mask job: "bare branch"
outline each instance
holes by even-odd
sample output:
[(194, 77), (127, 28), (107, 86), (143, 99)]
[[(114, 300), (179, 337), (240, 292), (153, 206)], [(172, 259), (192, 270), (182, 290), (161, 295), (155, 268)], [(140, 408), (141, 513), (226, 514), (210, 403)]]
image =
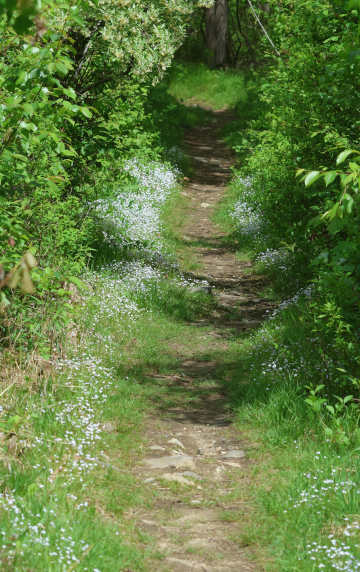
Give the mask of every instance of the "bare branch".
[(282, 56), (281, 55), (269, 35), (262, 23), (253, 5), (251, 0), (247, 0), (255, 19), (261, 28), (269, 42), (272, 46), (278, 57)]

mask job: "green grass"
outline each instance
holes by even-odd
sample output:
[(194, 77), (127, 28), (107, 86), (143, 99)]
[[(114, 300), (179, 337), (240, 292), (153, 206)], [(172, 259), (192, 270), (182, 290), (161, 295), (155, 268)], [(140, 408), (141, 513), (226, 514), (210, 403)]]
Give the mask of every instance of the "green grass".
[[(252, 462), (249, 474), (234, 484), (233, 500), (244, 502), (247, 507), (251, 500), (251, 509), (230, 516), (242, 526), (242, 532), (236, 540), (241, 546), (251, 545), (256, 548), (257, 559), (267, 570), (286, 571), (332, 570), (333, 557), (342, 566), (346, 560), (340, 551), (349, 552), (351, 563), (348, 567), (336, 569), (355, 570), (360, 558), (359, 544), (360, 534), (360, 463), (359, 454), (360, 444), (359, 415), (356, 407), (351, 407), (339, 417), (340, 423), (324, 409), (318, 414), (305, 402), (307, 384), (316, 382), (316, 364), (311, 362), (312, 352), (304, 326), (300, 329), (295, 319), (285, 315), (270, 322), (246, 338), (233, 340), (228, 350), (222, 357), (218, 355), (217, 377), (222, 382), (236, 417), (236, 425), (241, 435), (248, 443), (248, 454)], [(331, 437), (326, 431), (326, 427), (332, 430)]]
[[(326, 550), (331, 550), (331, 533), (335, 534), (338, 550), (332, 549), (341, 563), (340, 547), (346, 545), (356, 561), (360, 557), (359, 548), (358, 516), (360, 512), (359, 491), (360, 487), (359, 432), (359, 417), (356, 408), (350, 409), (339, 418), (340, 424), (324, 410), (317, 414), (305, 402), (307, 384), (317, 383), (316, 364), (311, 362), (311, 350), (305, 329), (284, 316), (260, 330), (245, 343), (233, 346), (233, 359), (230, 363), (231, 381), (227, 385), (236, 414), (238, 429), (259, 445), (253, 454), (255, 466), (249, 487), (255, 509), (247, 527), (247, 541), (259, 546), (259, 552), (266, 551), (271, 563), (266, 570), (319, 570), (322, 563), (325, 570), (332, 570), (330, 557), (326, 555)], [(347, 524), (354, 524), (353, 537), (343, 534)], [(333, 431), (330, 439), (325, 431), (326, 427)], [(312, 543), (316, 543), (316, 552), (310, 553)], [(348, 440), (344, 444), (344, 435)]]
[[(75, 346), (67, 348), (67, 360), (61, 373), (54, 372), (45, 380), (41, 376), (32, 384), (23, 383), (11, 386), (7, 393), (6, 408), (1, 418), (2, 458), (1, 470), (2, 488), (0, 519), (3, 540), (1, 570), (25, 570), (28, 565), (37, 570), (71, 570), (75, 567), (84, 570), (151, 570), (149, 562), (156, 558), (151, 538), (141, 533), (127, 513), (135, 508), (150, 507), (155, 494), (138, 479), (134, 468), (141, 458), (143, 441), (142, 422), (144, 413), (162, 400), (164, 407), (183, 401), (185, 394), (177, 391), (167, 392), (166, 386), (154, 377), (157, 373), (177, 371), (184, 356), (191, 356), (202, 343), (200, 330), (196, 332), (185, 322), (206, 314), (212, 302), (209, 296), (189, 292), (180, 284), (174, 282), (176, 274), (173, 270), (169, 281), (161, 280), (147, 285), (146, 294), (140, 289), (136, 292), (121, 291), (130, 304), (136, 302), (138, 310), (135, 316), (120, 311), (111, 315), (103, 309), (104, 299), (115, 294), (116, 287), (100, 274), (95, 290), (78, 316), (78, 340)], [(93, 438), (100, 426), (104, 428), (98, 440)]]
[(170, 78), (169, 92), (179, 101), (187, 103), (185, 104), (203, 105), (215, 110), (235, 108), (238, 104), (246, 102), (247, 94), (243, 74), (239, 72), (220, 70), (212, 70), (201, 64), (177, 64), (173, 66)]
[[(143, 570), (146, 557), (151, 548), (144, 545), (122, 516), (129, 506), (140, 506), (148, 502), (146, 493), (129, 468), (139, 454), (141, 421), (146, 401), (143, 389), (134, 383), (130, 385), (126, 378), (112, 373), (117, 363), (116, 356), (89, 337), (86, 347), (81, 343), (78, 350), (68, 355), (78, 367), (65, 367), (63, 374), (53, 372), (45, 393), (40, 379), (38, 388), (14, 387), (10, 392), (1, 428), (7, 438), (3, 443), (1, 473), (3, 494), (0, 520), (3, 537), (1, 570), (26, 570), (29, 566), (35, 570), (71, 570), (76, 567), (83, 569), (126, 569)], [(92, 439), (91, 426), (96, 431), (97, 424), (111, 423), (111, 430), (103, 432), (99, 441)], [(109, 335), (111, 329), (109, 324), (102, 324), (101, 330)], [(102, 401), (101, 394), (110, 392), (109, 399)], [(115, 335), (119, 325), (115, 323), (111, 333)], [(9, 434), (14, 444), (10, 446)]]
[[(280, 571), (355, 570), (359, 567), (360, 513), (360, 444), (359, 413), (356, 401), (344, 407), (333, 395), (344, 393), (340, 374), (336, 375), (336, 363), (329, 358), (338, 340), (322, 338), (314, 322), (310, 303), (305, 301), (282, 312), (274, 320), (268, 320), (248, 337), (233, 340), (222, 360), (218, 358), (218, 378), (223, 384), (236, 417), (236, 423), (241, 435), (249, 441), (249, 454), (253, 463), (250, 475), (234, 484), (233, 498), (247, 503), (251, 500), (252, 509), (241, 513), (238, 518), (240, 524), (246, 524), (237, 540), (241, 546), (256, 546), (256, 558), (266, 571)], [(216, 219), (230, 235), (230, 239), (239, 256), (243, 259), (247, 252), (251, 258), (251, 243), (236, 230), (230, 215), (231, 207), (237, 199), (236, 189), (231, 184), (216, 214)], [(309, 395), (309, 386), (314, 388), (321, 383), (326, 387), (314, 399), (315, 406), (311, 407), (305, 400)], [(339, 403), (339, 410), (334, 414), (325, 407)], [(329, 385), (327, 377), (339, 380), (339, 387)], [(316, 399), (325, 399), (316, 412)], [(349, 385), (348, 392), (354, 394), (357, 388)], [(258, 264), (252, 271), (262, 271)]]
[(182, 270), (188, 272), (194, 272), (199, 266), (194, 253), (190, 245), (184, 240), (182, 230), (189, 211), (191, 207), (189, 199), (178, 190), (170, 198), (165, 205), (162, 214), (162, 219), (164, 231), (164, 238), (166, 242), (168, 255), (178, 264), (180, 265)]

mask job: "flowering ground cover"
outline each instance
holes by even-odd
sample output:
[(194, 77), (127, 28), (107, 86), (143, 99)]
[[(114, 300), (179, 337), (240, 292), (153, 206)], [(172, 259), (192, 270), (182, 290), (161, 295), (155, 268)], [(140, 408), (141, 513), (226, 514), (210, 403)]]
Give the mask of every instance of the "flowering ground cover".
[[(358, 519), (360, 485), (358, 409), (356, 400), (357, 382), (348, 375), (350, 355), (341, 339), (347, 326), (335, 333), (330, 327), (340, 318), (335, 304), (321, 302), (322, 293), (317, 283), (308, 283), (306, 271), (301, 272), (303, 262), (289, 245), (274, 240), (262, 207), (257, 190), (252, 187), (252, 178), (236, 172), (216, 218), (231, 233), (230, 238), (240, 257), (254, 260), (254, 270), (268, 277), (264, 295), (270, 295), (276, 304), (275, 309), (269, 310), (267, 320), (253, 333), (240, 343), (236, 339), (225, 361), (223, 376), (237, 415), (238, 428), (259, 444), (253, 455), (255, 465), (251, 489), (255, 507), (242, 540), (244, 544), (256, 543), (268, 570), (344, 570), (353, 571), (360, 570), (360, 540)], [(316, 317), (320, 305), (322, 312), (320, 320)], [(327, 334), (324, 326), (327, 319), (329, 324)]]
[[(100, 202), (100, 212), (103, 219), (104, 237), (119, 257), (82, 276), (85, 287), (81, 293), (76, 330), (64, 358), (56, 359), (46, 386), (41, 391), (25, 392), (22, 401), (11, 391), (1, 412), (2, 439), (13, 439), (14, 451), (5, 440), (5, 448), (8, 452), (7, 462), (2, 466), (3, 492), (0, 497), (1, 541), (1, 568), (22, 570), (30, 563), (35, 570), (71, 570), (75, 567), (96, 572), (112, 569), (144, 569), (146, 559), (153, 551), (144, 538), (140, 538), (122, 516), (127, 507), (146, 504), (150, 502), (141, 486), (128, 470), (137, 458), (142, 414), (153, 389), (139, 385), (139, 377), (128, 377), (129, 357), (136, 349), (136, 339), (141, 339), (141, 357), (144, 368), (159, 352), (156, 340), (156, 311), (169, 310), (170, 290), (176, 303), (174, 312), (181, 316), (181, 304), (186, 309), (188, 300), (193, 297), (192, 312), (197, 312), (205, 296), (189, 293), (195, 283), (182, 276), (175, 264), (167, 255), (163, 239), (162, 211), (167, 200), (176, 190), (177, 173), (168, 166), (152, 163), (145, 166), (134, 160), (125, 166), (133, 175), (138, 191), (131, 201), (123, 194), (106, 205)], [(124, 245), (133, 247), (132, 254), (123, 260), (122, 249)], [(175, 323), (173, 336), (179, 327)]]

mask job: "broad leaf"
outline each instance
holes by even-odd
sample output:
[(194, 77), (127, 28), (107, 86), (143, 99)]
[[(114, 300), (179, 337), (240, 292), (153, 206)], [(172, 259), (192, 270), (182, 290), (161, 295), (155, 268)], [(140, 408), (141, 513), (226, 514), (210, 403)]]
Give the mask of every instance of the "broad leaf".
[(304, 180), (305, 186), (307, 187), (314, 183), (321, 175), (320, 171), (310, 171), (312, 172), (308, 173)]
[(340, 153), (337, 158), (336, 163), (338, 165), (344, 162), (351, 154), (356, 153), (357, 153), (357, 151), (347, 149), (349, 150), (345, 150)]
[(339, 174), (335, 171), (328, 171), (324, 176), (326, 187), (330, 185), (336, 178), (338, 175)]

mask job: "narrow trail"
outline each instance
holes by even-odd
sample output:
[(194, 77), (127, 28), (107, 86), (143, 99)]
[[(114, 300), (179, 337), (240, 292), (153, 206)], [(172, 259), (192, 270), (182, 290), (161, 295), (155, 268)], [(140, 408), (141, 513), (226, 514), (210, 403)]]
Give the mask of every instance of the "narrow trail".
[[(225, 122), (231, 119), (227, 112), (214, 113), (212, 123), (189, 130), (185, 140), (187, 151), (193, 162), (193, 174), (183, 192), (189, 202), (189, 212), (183, 228), (183, 239), (198, 263), (199, 269), (196, 277), (205, 278), (213, 288), (215, 308), (208, 316), (193, 323), (194, 328), (204, 328), (203, 352), (200, 356), (198, 349), (189, 359), (189, 351), (185, 352), (177, 372), (155, 376), (167, 389), (181, 398), (147, 421), (146, 457), (136, 469), (142, 479), (154, 492), (153, 508), (137, 513), (136, 518), (139, 529), (153, 537), (157, 550), (163, 555), (150, 570), (176, 572), (197, 571), (202, 572), (251, 571), (260, 569), (251, 561), (248, 551), (241, 546), (240, 538), (249, 509), (246, 498), (241, 498), (241, 483), (248, 478), (250, 461), (247, 455), (247, 445), (232, 424), (232, 417), (223, 386), (217, 380), (218, 356), (226, 352), (231, 337), (260, 323), (269, 305), (258, 293), (263, 284), (261, 278), (248, 273), (249, 262), (239, 261), (226, 242), (226, 236), (212, 220), (214, 209), (222, 198), (231, 173), (232, 155), (218, 134)], [(244, 516), (244, 523), (239, 524), (239, 513)], [(178, 347), (181, 354), (181, 339)]]

